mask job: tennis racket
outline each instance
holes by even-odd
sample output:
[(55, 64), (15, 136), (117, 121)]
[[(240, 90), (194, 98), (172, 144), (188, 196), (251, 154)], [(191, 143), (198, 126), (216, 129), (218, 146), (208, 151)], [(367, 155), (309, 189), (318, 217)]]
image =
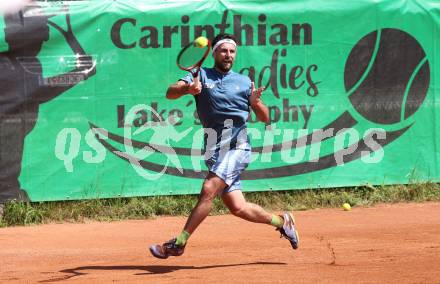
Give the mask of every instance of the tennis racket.
[(183, 48), (179, 53), (176, 62), (178, 67), (183, 70), (188, 71), (193, 75), (194, 81), (193, 79), (194, 84), (198, 84), (200, 78), (198, 77), (201, 66), (204, 61), (209, 53), (211, 46), (209, 39), (206, 45), (202, 47), (194, 40)]

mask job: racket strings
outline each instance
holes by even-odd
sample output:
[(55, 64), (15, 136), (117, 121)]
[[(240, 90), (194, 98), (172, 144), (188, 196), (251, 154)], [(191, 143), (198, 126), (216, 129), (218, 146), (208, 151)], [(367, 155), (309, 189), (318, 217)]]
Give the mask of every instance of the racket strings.
[(177, 62), (180, 67), (186, 69), (191, 69), (195, 67), (203, 58), (207, 51), (208, 47), (204, 47), (202, 48), (198, 47), (194, 44), (191, 44), (180, 53)]

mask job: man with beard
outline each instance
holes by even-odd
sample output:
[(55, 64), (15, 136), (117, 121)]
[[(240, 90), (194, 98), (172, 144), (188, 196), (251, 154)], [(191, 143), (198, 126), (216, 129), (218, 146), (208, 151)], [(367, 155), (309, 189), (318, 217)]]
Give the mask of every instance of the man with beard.
[(150, 247), (150, 251), (155, 257), (163, 259), (173, 256), (179, 256), (183, 254), (186, 243), (189, 237), (209, 214), (211, 210), (214, 198), (219, 195), (232, 214), (245, 220), (258, 223), (270, 224), (278, 229), (283, 237), (288, 239), (293, 249), (297, 249), (299, 240), (292, 213), (286, 212), (281, 216), (269, 213), (259, 206), (246, 201), (241, 191), (240, 174), (247, 166), (250, 160), (251, 149), (246, 129), (246, 122), (249, 116), (250, 108), (254, 111), (259, 121), (269, 123), (269, 112), (261, 98), (264, 88), (254, 89), (254, 83), (246, 76), (236, 73), (231, 70), (236, 57), (236, 42), (234, 36), (227, 34), (218, 34), (212, 42), (212, 53), (215, 63), (214, 68), (201, 68), (199, 84), (194, 83), (191, 75), (186, 76), (168, 88), (166, 95), (168, 99), (176, 99), (187, 94), (193, 95), (196, 101), (197, 112), (205, 130), (204, 142), (205, 150), (205, 161), (209, 171), (204, 181), (197, 205), (192, 211), (182, 231), (179, 236), (161, 245), (154, 245)]

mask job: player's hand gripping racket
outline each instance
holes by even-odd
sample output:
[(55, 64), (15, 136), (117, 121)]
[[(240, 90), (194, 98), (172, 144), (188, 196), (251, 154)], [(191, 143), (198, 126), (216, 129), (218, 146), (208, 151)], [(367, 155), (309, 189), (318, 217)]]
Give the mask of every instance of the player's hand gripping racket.
[(199, 77), (198, 77), (201, 66), (203, 62), (206, 58), (209, 53), (211, 46), (211, 44), (207, 38), (203, 37), (199, 37), (184, 47), (179, 53), (177, 59), (177, 66), (181, 69), (190, 72), (194, 78), (193, 81), (194, 85), (199, 83)]

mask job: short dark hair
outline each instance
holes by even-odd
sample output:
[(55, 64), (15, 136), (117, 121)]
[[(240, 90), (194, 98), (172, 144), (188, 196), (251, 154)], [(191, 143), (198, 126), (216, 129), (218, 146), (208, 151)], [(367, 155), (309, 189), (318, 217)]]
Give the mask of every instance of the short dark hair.
[(218, 34), (213, 40), (211, 45), (214, 46), (215, 46), (215, 44), (221, 40), (226, 39), (230, 39), (234, 41), (235, 43), (236, 41), (236, 39), (234, 35), (228, 34)]

